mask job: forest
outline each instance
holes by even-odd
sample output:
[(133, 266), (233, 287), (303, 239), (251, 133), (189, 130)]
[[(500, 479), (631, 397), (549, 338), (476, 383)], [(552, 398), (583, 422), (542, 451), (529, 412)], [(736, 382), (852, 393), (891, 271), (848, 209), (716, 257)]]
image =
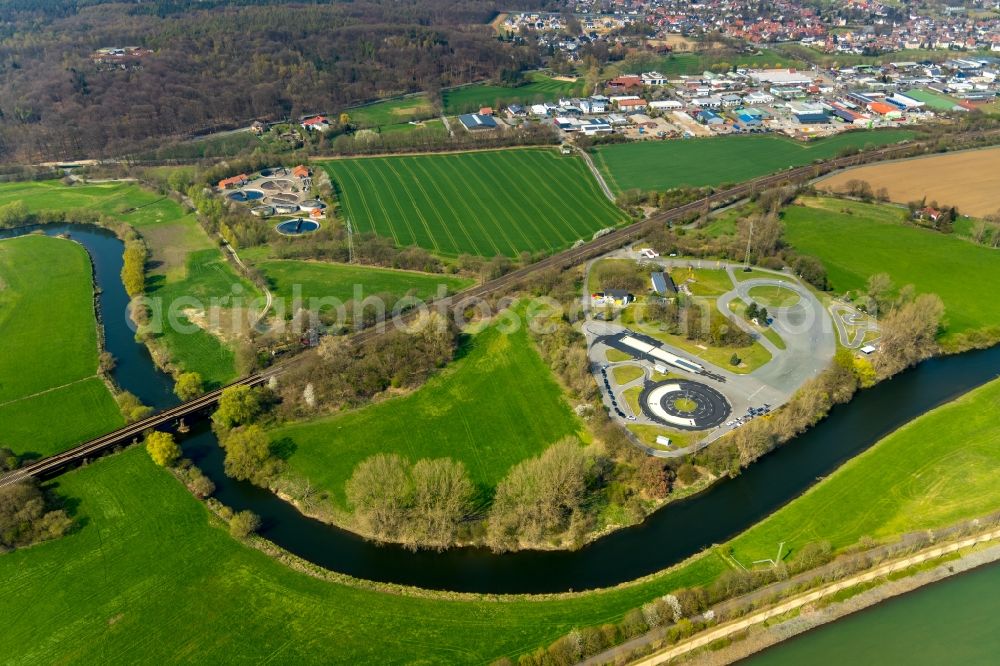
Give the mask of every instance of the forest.
[[(278, 0), (215, 2), (176, 0), (131, 3), (61, 0), (0, 2), (0, 162), (132, 155), (166, 139), (249, 125), (254, 119), (275, 120), (313, 113), (333, 113), (352, 104), (403, 93), (427, 89), (436, 100), (442, 87), (496, 78), (537, 64), (537, 51), (531, 43), (499, 40), (488, 22), (496, 13), (493, 2), (434, 0), (336, 2), (331, 4), (289, 3)], [(111, 63), (94, 57), (98, 48), (127, 46), (144, 48), (143, 56)], [(543, 7), (546, 0), (522, 0), (504, 4), (505, 9)]]

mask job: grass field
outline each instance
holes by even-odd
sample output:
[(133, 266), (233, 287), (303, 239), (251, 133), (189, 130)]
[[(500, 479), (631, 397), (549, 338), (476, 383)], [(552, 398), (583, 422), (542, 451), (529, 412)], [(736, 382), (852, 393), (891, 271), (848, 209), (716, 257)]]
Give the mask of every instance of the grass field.
[(634, 189), (657, 190), (683, 186), (712, 186), (743, 181), (792, 167), (805, 165), (815, 160), (832, 158), (845, 149), (889, 144), (914, 137), (914, 133), (907, 130), (887, 130), (883, 131), (853, 131), (805, 144), (789, 138), (765, 135), (716, 137), (699, 139), (639, 142), (601, 146), (593, 150), (595, 162), (612, 189), (618, 192)]
[[(187, 213), (174, 201), (132, 183), (116, 183), (66, 186), (56, 181), (0, 184), (0, 205), (21, 199), (31, 211), (72, 211), (76, 209), (96, 210), (134, 226), (145, 239), (150, 251), (150, 260), (147, 266), (147, 295), (163, 299), (164, 311), (174, 302), (184, 309), (182, 298), (194, 297), (207, 304), (209, 299), (230, 296), (233, 284), (240, 284), (244, 297), (254, 297), (257, 292), (250, 283), (238, 279), (193, 215)], [(168, 326), (159, 341), (178, 368), (199, 371), (209, 384), (216, 385), (231, 381), (236, 375), (231, 347), (208, 331), (195, 331), (184, 334)], [(180, 323), (189, 323), (185, 316), (179, 316)]]
[(662, 575), (641, 585), (565, 599), (447, 600), (376, 592), (323, 581), (304, 575), (234, 541), (224, 530), (213, 526), (208, 511), (168, 474), (154, 466), (142, 449), (133, 449), (60, 477), (59, 491), (80, 500), (78, 513), (86, 522), (78, 532), (60, 540), (0, 556), (0, 615), (5, 619), (0, 646), (10, 664), (93, 663), (221, 663), (271, 661), (298, 664), (328, 663), (335, 644), (335, 661), (345, 663), (485, 664), (505, 654), (513, 659), (576, 628), (616, 621), (629, 609), (666, 592), (717, 576), (725, 566), (718, 556), (707, 557), (675, 574)]
[(378, 452), (395, 452), (414, 460), (427, 457), (450, 457), (465, 463), (474, 482), (484, 489), (494, 486), (515, 463), (537, 454), (561, 438), (583, 431), (583, 425), (574, 415), (554, 378), (532, 346), (526, 330), (506, 335), (491, 327), (473, 337), (462, 357), (415, 392), (332, 417), (288, 425), (271, 431), (271, 441), (288, 440), (296, 446), (288, 462), (291, 475), (309, 478), (313, 486), (328, 491), (340, 507), (344, 502), (344, 484), (359, 461)]
[(75, 209), (86, 209), (99, 212), (132, 224), (139, 225), (172, 220), (184, 215), (179, 205), (163, 196), (132, 183), (115, 183), (67, 186), (58, 181), (0, 183), (0, 206), (20, 199), (30, 211), (71, 211)]
[(807, 493), (733, 541), (735, 553), (742, 562), (772, 556), (779, 540), (794, 550), (811, 541), (828, 540), (836, 549), (852, 544), (865, 535), (878, 539), (920, 529), (947, 525), (966, 517), (985, 515), (1000, 506), (1000, 490), (993, 473), (1000, 461), (1000, 430), (995, 417), (1000, 410), (1000, 381), (995, 381), (908, 424), (852, 460)]
[(442, 96), (445, 113), (451, 115), (474, 112), (483, 107), (491, 107), (497, 109), (508, 104), (516, 103), (527, 104), (556, 101), (561, 97), (579, 96), (583, 93), (584, 79), (579, 79), (575, 82), (557, 80), (537, 72), (528, 73), (526, 84), (515, 87), (505, 87), (486, 84), (476, 84), (449, 89), (442, 92)]
[[(213, 525), (207, 511), (139, 449), (133, 449), (62, 476), (59, 491), (79, 500), (78, 515), (85, 520), (81, 530), (61, 540), (0, 556), (0, 613), (6, 621), (0, 647), (16, 663), (168, 662), (182, 656), (189, 662), (258, 661), (263, 654), (294, 664), (322, 661), (335, 640), (338, 659), (348, 662), (486, 663), (503, 655), (514, 658), (573, 629), (620, 620), (625, 611), (680, 587), (707, 584), (727, 568), (715, 551), (709, 551), (683, 566), (633, 586), (557, 600), (436, 600), (364, 590), (309, 578), (239, 544)], [(841, 468), (811, 490), (726, 544), (741, 562), (772, 556), (779, 540), (793, 553), (811, 541), (829, 540), (836, 546), (850, 545), (863, 536), (888, 537), (900, 532), (939, 526), (994, 510), (1000, 499), (992, 470), (1000, 463), (1000, 431), (993, 416), (1000, 407), (1000, 380), (912, 422)], [(52, 639), (38, 640), (40, 628)]]
[(1000, 321), (1000, 302), (989, 285), (1000, 285), (1000, 253), (945, 234), (902, 224), (898, 208), (823, 198), (807, 198), (804, 206), (790, 206), (784, 210), (785, 238), (798, 251), (820, 258), (826, 267), (833, 290), (840, 292), (863, 288), (870, 275), (885, 272), (892, 277), (897, 286), (913, 284), (919, 293), (937, 293), (946, 306), (947, 335), (987, 327), (996, 327)]
[(937, 155), (930, 157), (871, 165), (840, 172), (822, 180), (817, 186), (834, 191), (841, 191), (849, 180), (856, 179), (867, 181), (875, 191), (885, 186), (891, 200), (898, 203), (920, 200), (925, 196), (928, 202), (937, 201), (940, 206), (956, 206), (961, 214), (980, 217), (1000, 211), (1000, 198), (996, 195), (1000, 184), (996, 176), (1000, 171), (1000, 148), (994, 148)]
[(284, 299), (290, 305), (295, 295), (294, 287), (299, 286), (299, 297), (305, 302), (313, 298), (335, 298), (345, 303), (355, 298), (356, 285), (361, 288), (359, 294), (361, 298), (379, 294), (391, 294), (393, 301), (405, 295), (413, 295), (420, 299), (436, 296), (440, 287), (444, 287), (447, 293), (453, 293), (471, 284), (473, 280), (458, 277), (345, 264), (283, 260), (259, 262), (256, 267), (263, 271), (275, 296)]
[(733, 66), (741, 68), (780, 68), (802, 66), (802, 62), (794, 57), (763, 48), (759, 53), (750, 54), (730, 53), (677, 53), (662, 57), (652, 56), (630, 61), (627, 65), (616, 67), (616, 71), (624, 73), (639, 73), (653, 69), (671, 79), (684, 75), (699, 75), (707, 70), (711, 70), (727, 63), (730, 70)]
[(517, 149), (453, 154), (332, 160), (324, 164), (340, 191), (344, 208), (359, 232), (372, 232), (389, 237), (402, 246), (416, 245), (447, 255), (469, 253), (482, 256), (515, 255), (522, 251), (553, 250), (563, 248), (581, 238), (590, 239), (595, 231), (625, 221), (625, 214), (602, 196), (593, 178), (579, 158), (561, 156), (553, 150)]
[[(181, 327), (166, 326), (156, 342), (164, 346), (176, 365), (183, 371), (195, 371), (201, 374), (208, 386), (221, 386), (236, 378), (232, 340), (249, 324), (245, 312), (235, 323), (231, 309), (232, 301), (221, 300), (236, 295), (247, 303), (259, 297), (255, 287), (235, 274), (216, 248), (211, 248), (186, 252), (185, 271), (174, 276), (152, 275), (147, 278), (147, 296), (160, 302), (165, 314), (172, 308)], [(208, 311), (214, 299), (221, 304), (223, 315), (220, 319), (218, 330), (210, 330), (211, 326), (193, 326), (193, 318)]]
[(345, 109), (352, 122), (363, 128), (372, 128), (407, 123), (411, 120), (419, 120), (429, 118), (434, 115), (434, 109), (424, 93), (403, 98), (382, 101), (371, 104)]
[(612, 371), (615, 381), (619, 384), (626, 384), (637, 379), (645, 374), (643, 368), (636, 365), (623, 365), (625, 366), (614, 367)]
[(98, 376), (98, 347), (90, 259), (84, 247), (70, 241), (40, 236), (27, 236), (0, 241), (0, 373), (0, 442), (19, 453), (51, 454), (95, 434), (108, 431), (121, 424), (121, 416), (109, 391)]
[(798, 302), (800, 298), (799, 294), (791, 289), (787, 289), (775, 286), (754, 286), (749, 291), (749, 296), (759, 304), (769, 308), (783, 308), (790, 307)]
[(943, 94), (926, 89), (915, 89), (906, 91), (906, 95), (924, 103), (929, 107), (935, 110), (941, 110), (948, 111), (954, 108), (959, 102)]

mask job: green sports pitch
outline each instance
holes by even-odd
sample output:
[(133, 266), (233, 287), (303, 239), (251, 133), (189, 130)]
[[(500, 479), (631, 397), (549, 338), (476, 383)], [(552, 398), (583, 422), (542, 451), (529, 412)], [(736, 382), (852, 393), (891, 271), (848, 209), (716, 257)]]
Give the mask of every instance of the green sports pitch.
[(323, 164), (333, 180), (355, 230), (390, 237), (400, 246), (416, 245), (444, 255), (515, 256), (521, 252), (552, 251), (567, 247), (579, 239), (590, 239), (595, 231), (624, 222), (628, 217), (601, 194), (596, 182), (579, 158), (563, 156), (550, 149), (514, 149), (445, 154), (333, 160)]
[(906, 130), (848, 132), (824, 139), (803, 143), (789, 138), (767, 135), (718, 137), (682, 140), (637, 142), (602, 146), (594, 150), (595, 162), (611, 188), (619, 192), (633, 189), (658, 190), (684, 186), (700, 187), (740, 182), (789, 168), (805, 165), (815, 160), (834, 158), (843, 150), (885, 145), (913, 138), (916, 133)]

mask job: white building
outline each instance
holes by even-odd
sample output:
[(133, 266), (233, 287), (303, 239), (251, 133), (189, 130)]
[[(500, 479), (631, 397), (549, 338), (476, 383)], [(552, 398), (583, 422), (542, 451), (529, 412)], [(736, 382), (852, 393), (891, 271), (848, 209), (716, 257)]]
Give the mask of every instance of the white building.
[(769, 69), (749, 72), (750, 79), (760, 84), (767, 84), (783, 86), (805, 86), (813, 84), (813, 77), (807, 72), (799, 72), (795, 70), (781, 69)]
[(683, 107), (682, 102), (675, 100), (658, 100), (649, 102), (649, 108), (655, 110), (668, 110), (679, 109)]
[(744, 103), (749, 106), (760, 105), (768, 105), (774, 103), (774, 96), (764, 91), (756, 91), (748, 94), (743, 98)]
[(694, 105), (704, 109), (719, 109), (722, 105), (721, 97), (713, 96), (711, 97), (703, 97), (695, 98), (691, 101)]
[(667, 84), (667, 79), (661, 73), (654, 71), (643, 73), (641, 75), (642, 84), (645, 86), (661, 86)]

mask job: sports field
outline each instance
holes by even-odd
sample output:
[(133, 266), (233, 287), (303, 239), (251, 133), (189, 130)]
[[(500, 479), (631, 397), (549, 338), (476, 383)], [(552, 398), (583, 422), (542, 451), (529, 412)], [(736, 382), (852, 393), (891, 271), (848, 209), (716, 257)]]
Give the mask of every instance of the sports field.
[(270, 434), (272, 441), (290, 440), (296, 448), (288, 463), (292, 475), (308, 478), (314, 487), (329, 492), (337, 504), (343, 506), (344, 484), (359, 461), (378, 452), (396, 452), (414, 461), (421, 458), (450, 457), (465, 463), (474, 482), (492, 488), (514, 464), (539, 453), (555, 442), (584, 428), (571, 410), (553, 376), (533, 348), (525, 330), (506, 335), (491, 327), (473, 337), (462, 357), (415, 392), (329, 418), (293, 424), (273, 430)]
[(943, 94), (926, 89), (916, 89), (904, 92), (906, 95), (912, 98), (925, 103), (929, 107), (935, 110), (940, 110), (949, 111), (959, 104), (957, 101)]
[(448, 154), (331, 160), (324, 164), (340, 193), (345, 210), (357, 230), (390, 237), (400, 246), (416, 245), (445, 255), (472, 254), (490, 257), (498, 255), (514, 256), (523, 251), (554, 250), (564, 248), (581, 238), (589, 240), (595, 231), (625, 221), (625, 214), (604, 197), (580, 158), (561, 155), (550, 149), (515, 149)]
[(937, 201), (940, 206), (955, 205), (961, 214), (981, 217), (1000, 211), (1000, 147), (944, 154), (923, 158), (875, 164), (839, 172), (821, 181), (817, 186), (834, 191), (841, 191), (849, 180), (865, 180), (875, 191), (885, 186), (891, 200), (900, 203), (922, 200), (925, 196), (928, 202)]
[[(423, 300), (437, 296), (441, 287), (445, 293), (453, 293), (471, 284), (473, 280), (453, 276), (362, 266), (310, 261), (274, 260), (262, 262), (256, 265), (265, 275), (275, 296), (284, 299), (288, 308), (297, 295), (307, 308), (309, 299), (334, 298), (344, 303), (359, 297), (363, 299), (369, 296), (389, 294), (393, 301), (409, 294)], [(394, 302), (386, 305), (392, 307)]]
[(1000, 285), (1000, 259), (996, 251), (938, 232), (906, 225), (901, 221), (905, 211), (895, 207), (850, 202), (826, 198), (804, 198), (802, 206), (788, 206), (784, 212), (785, 238), (797, 251), (818, 257), (826, 266), (832, 288), (838, 292), (863, 288), (871, 275), (884, 272), (890, 275), (897, 286), (913, 284), (919, 293), (937, 293), (944, 301), (947, 336), (971, 330), (997, 326), (1000, 321), (1000, 299), (996, 298), (992, 285)]
[(716, 137), (696, 139), (639, 142), (601, 146), (593, 150), (594, 160), (612, 189), (618, 192), (634, 189), (659, 190), (682, 186), (717, 186), (724, 183), (735, 183), (776, 172), (787, 168), (805, 165), (815, 160), (833, 158), (843, 149), (891, 144), (915, 136), (911, 130), (887, 130), (883, 131), (852, 131), (806, 144), (789, 138), (765, 135)]
[(584, 83), (583, 79), (579, 79), (575, 82), (557, 80), (537, 72), (528, 73), (525, 84), (515, 87), (507, 87), (485, 84), (475, 84), (441, 91), (445, 113), (451, 115), (474, 112), (483, 107), (492, 107), (496, 110), (505, 105), (514, 103), (527, 104), (556, 101), (561, 97), (578, 96), (582, 94)]
[(114, 429), (122, 423), (121, 415), (108, 389), (97, 375), (98, 353), (90, 260), (84, 247), (67, 240), (38, 236), (0, 240), (0, 367), (0, 443), (20, 453), (52, 454), (96, 434)]

